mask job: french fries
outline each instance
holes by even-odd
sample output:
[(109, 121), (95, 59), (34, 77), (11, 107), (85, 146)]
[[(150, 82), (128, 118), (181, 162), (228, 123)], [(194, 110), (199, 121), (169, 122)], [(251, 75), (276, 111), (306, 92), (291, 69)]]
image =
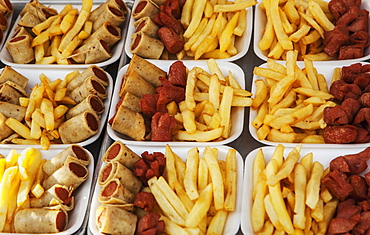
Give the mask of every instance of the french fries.
[(258, 44), (259, 49), (269, 58), (280, 60), (285, 60), (286, 52), (290, 50), (298, 50), (298, 60), (303, 60), (306, 58), (313, 60), (329, 60), (334, 59), (323, 52), (323, 47), (324, 32), (334, 30), (333, 17), (328, 8), (328, 3), (321, 1), (308, 1), (304, 0), (300, 1), (289, 0), (285, 1), (263, 0), (258, 11), (265, 15), (266, 19), (266, 24), (261, 36), (261, 40)]
[(299, 68), (297, 64), (297, 51), (287, 51), (286, 56), (287, 60), (285, 65), (276, 63), (269, 59), (267, 63), (267, 68), (255, 67), (254, 74), (258, 76), (256, 80), (256, 88), (251, 109), (257, 110), (257, 114), (251, 124), (257, 129), (257, 135), (260, 140), (264, 139), (276, 142), (295, 143), (324, 143), (323, 138), (317, 137), (322, 135), (321, 130), (325, 128), (326, 124), (323, 119), (323, 111), (325, 107), (332, 107), (336, 105), (332, 100), (333, 96), (329, 92), (328, 85), (325, 78), (322, 74), (318, 74), (314, 66), (313, 62), (307, 59), (304, 60), (305, 68)]
[[(225, 162), (225, 174), (223, 175), (218, 164), (218, 149), (207, 146), (201, 154), (197, 148), (193, 148), (188, 151), (185, 173), (185, 178), (183, 179), (176, 173), (177, 169), (174, 171), (168, 171), (165, 177), (154, 177), (150, 179), (148, 183), (151, 190), (160, 207), (162, 216), (167, 226), (168, 219), (172, 221), (168, 228), (166, 225), (166, 233), (170, 234), (174, 234), (179, 231), (179, 227), (188, 231), (193, 230), (200, 231), (204, 234), (222, 234), (226, 223), (229, 212), (233, 212), (236, 208), (237, 178), (237, 167), (236, 151), (233, 149), (229, 149), (226, 155)], [(209, 171), (210, 176), (207, 181), (207, 185), (201, 190), (197, 191), (198, 197), (191, 201), (192, 194), (188, 195), (188, 186), (186, 186), (189, 182), (196, 187), (201, 179), (194, 176), (200, 174), (202, 164), (206, 164), (206, 170)], [(165, 157), (175, 154), (167, 144)], [(175, 189), (171, 189), (168, 180), (175, 178)], [(216, 198), (222, 198), (222, 203), (220, 204)], [(190, 171), (193, 177), (188, 177)], [(188, 161), (192, 161), (191, 165)], [(186, 185), (184, 189), (182, 185)]]
[(0, 232), (12, 232), (4, 230), (12, 224), (16, 210), (25, 206), (22, 204), (28, 204), (25, 202), (29, 201), (29, 195), (28, 195), (33, 187), (34, 179), (42, 168), (38, 167), (43, 163), (41, 154), (39, 150), (32, 148), (27, 148), (20, 153), (18, 153), (12, 149), (4, 160), (6, 163), (0, 184)]
[[(271, 156), (267, 156), (263, 149), (259, 150), (253, 164), (252, 171), (253, 193), (254, 197), (252, 197), (251, 223), (255, 234), (286, 234), (325, 234), (328, 228), (328, 222), (334, 215), (335, 211), (334, 207), (338, 204), (338, 200), (333, 198), (329, 191), (320, 184), (320, 180), (323, 176), (323, 165), (317, 161), (313, 161), (312, 152), (304, 156), (300, 154), (300, 145), (292, 149), (287, 149), (281, 144), (276, 147)], [(278, 177), (282, 172), (286, 172), (283, 177)], [(315, 224), (319, 224), (321, 230), (319, 231)], [(298, 156), (292, 161), (292, 155)], [(289, 165), (289, 171), (287, 171), (287, 165)], [(275, 186), (271, 186), (273, 181)], [(276, 181), (277, 177), (280, 180)]]
[(187, 1), (183, 8), (180, 21), (186, 30), (183, 35), (185, 43), (184, 49), (184, 53), (196, 60), (201, 59), (213, 58), (217, 59), (228, 58), (238, 53), (237, 49), (235, 47), (235, 38), (243, 35), (246, 27), (246, 8), (250, 7), (258, 3), (254, 0), (248, 0), (244, 1), (240, 0), (228, 3), (209, 0), (203, 0), (199, 1)]
[(210, 73), (199, 67), (194, 67), (188, 72), (187, 79), (187, 83), (185, 93), (185, 101), (179, 103), (179, 111), (175, 116), (178, 127), (174, 135), (174, 138), (181, 141), (205, 141), (220, 140), (229, 138), (232, 126), (232, 110), (237, 107), (244, 107), (252, 105), (251, 93), (245, 90), (241, 89), (230, 71), (226, 77), (221, 71), (214, 59), (209, 59), (207, 63)]

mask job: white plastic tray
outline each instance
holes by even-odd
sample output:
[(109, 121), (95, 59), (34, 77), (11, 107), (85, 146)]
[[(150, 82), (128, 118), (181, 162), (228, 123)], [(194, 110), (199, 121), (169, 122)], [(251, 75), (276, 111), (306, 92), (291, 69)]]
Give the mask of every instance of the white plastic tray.
[[(217, 145), (223, 145), (231, 142), (240, 136), (242, 132), (243, 128), (244, 116), (244, 107), (232, 107), (231, 115), (232, 121), (231, 120), (232, 125), (229, 138), (221, 141), (207, 142), (196, 142), (174, 141), (170, 142), (172, 146), (179, 146), (190, 145), (194, 146)], [(112, 129), (108, 123), (107, 129), (110, 137), (115, 140), (119, 140), (127, 144), (133, 145), (154, 146), (164, 146), (169, 142), (145, 141), (137, 141), (130, 138)], [(237, 65), (229, 62), (218, 62), (218, 66), (219, 66), (224, 75), (227, 75), (227, 71), (230, 70), (234, 76), (236, 80), (243, 89), (245, 88), (245, 84), (244, 73), (242, 69)], [(116, 111), (116, 104), (120, 101), (119, 93), (123, 75), (127, 72), (128, 64), (119, 71), (116, 80), (116, 84), (113, 92), (113, 96), (109, 113), (108, 121), (115, 115)], [(183, 61), (185, 66), (190, 70), (196, 66), (204, 69), (208, 71), (206, 61)], [(169, 68), (173, 61), (148, 60), (157, 66), (167, 72)]]
[[(92, 64), (76, 64), (66, 65), (52, 64), (48, 65), (42, 64), (22, 64), (14, 63), (13, 59), (4, 45), (0, 53), (0, 57), (1, 61), (5, 64), (13, 67), (28, 68), (57, 68), (70, 69), (87, 68)], [(127, 28), (128, 22), (128, 15), (130, 15), (130, 9), (128, 9), (129, 12), (125, 15), (126, 19), (121, 26), (121, 39), (111, 48), (112, 57), (105, 61), (94, 64), (100, 67), (105, 67), (117, 61), (121, 57), (123, 50)], [(6, 42), (10, 40), (13, 36), (16, 28), (21, 18), (18, 16), (11, 31), (10, 32), (6, 41)], [(63, 9), (65, 5), (53, 5), (53, 4), (49, 6), (53, 8), (59, 12)], [(80, 9), (82, 7), (79, 5), (73, 5), (74, 8)], [(93, 9), (98, 6), (94, 5)]]
[[(260, 41), (264, 32), (265, 27), (267, 19), (266, 18), (265, 12), (260, 7), (260, 5), (262, 1), (259, 1), (255, 8), (254, 32), (254, 39), (253, 46), (255, 54), (261, 59), (265, 61), (267, 61), (267, 51), (261, 51), (258, 46), (258, 44)], [(343, 60), (317, 61), (321, 63), (325, 63), (342, 62), (347, 62), (364, 61), (370, 58), (370, 46), (369, 46), (365, 49), (364, 54), (366, 56), (359, 58), (355, 59)], [(370, 10), (370, 1), (362, 1), (361, 6), (360, 8), (363, 9)], [(328, 0), (324, 0), (322, 1), (329, 2), (329, 0)], [(370, 29), (370, 23), (369, 25), (369, 31)]]
[[(315, 61), (314, 66), (317, 70), (319, 74), (323, 74), (327, 80), (329, 88), (330, 88), (331, 81), (334, 69), (335, 68), (341, 68), (344, 66), (348, 66), (354, 63), (346, 61), (340, 63), (332, 64), (325, 64)], [(302, 143), (305, 147), (318, 148), (324, 148), (335, 149), (339, 148), (343, 149), (352, 148), (363, 148), (369, 146), (370, 143), (348, 144), (310, 144)], [(276, 146), (281, 142), (275, 142), (264, 140), (259, 140), (257, 136), (257, 130), (252, 124), (252, 122), (257, 115), (257, 111), (250, 108), (249, 125), (249, 130), (253, 138), (263, 144)], [(252, 82), (252, 94), (255, 94), (256, 90), (255, 81), (259, 79), (266, 79), (263, 77), (254, 75)], [(297, 64), (300, 68), (304, 68), (304, 62), (298, 60)], [(288, 147), (292, 147), (296, 146), (296, 143), (282, 143)], [(266, 63), (258, 66), (264, 68), (268, 68)], [(285, 61), (280, 61), (278, 62), (285, 65)], [(369, 63), (362, 62), (362, 64), (367, 64)]]
[[(237, 163), (237, 193), (236, 210), (228, 214), (226, 225), (224, 229), (224, 235), (233, 235), (237, 233), (240, 225), (241, 206), (242, 202), (243, 170), (243, 160), (240, 154), (236, 151)], [(96, 226), (96, 220), (95, 216), (96, 214), (96, 210), (100, 204), (98, 201), (98, 196), (100, 192), (101, 188), (95, 181), (95, 187), (93, 197), (91, 202), (91, 206), (89, 218), (89, 225), (88, 225), (90, 232), (94, 235), (101, 235)], [(127, 146), (140, 156), (144, 151), (148, 151), (149, 153), (158, 152), (165, 153), (165, 147), (157, 147), (137, 146)], [(194, 147), (176, 147), (171, 146), (171, 149), (185, 161), (188, 150)], [(213, 147), (217, 147), (219, 151), (219, 160), (226, 160), (226, 155), (230, 147), (226, 146), (211, 146)], [(203, 156), (204, 147), (199, 147), (200, 156)], [(105, 166), (103, 162), (101, 169)]]
[[(239, 59), (245, 55), (248, 51), (249, 48), (252, 35), (253, 23), (253, 7), (249, 7), (247, 8), (246, 9), (246, 27), (245, 31), (241, 37), (236, 37), (235, 44), (235, 46), (239, 53), (229, 58), (223, 59), (216, 59), (219, 61), (234, 61)], [(125, 49), (126, 54), (131, 58), (132, 58), (132, 53), (130, 47), (132, 40), (131, 36), (135, 31), (136, 27), (132, 24), (136, 21), (135, 20), (132, 16), (132, 14), (130, 14), (130, 22), (129, 24), (126, 38)], [(185, 60), (194, 60), (194, 58), (186, 56), (182, 59)], [(132, 9), (134, 10), (139, 1), (140, 0), (136, 0), (134, 4)], [(169, 60), (176, 60), (176, 58), (172, 58)]]
[[(86, 149), (84, 150), (89, 154), (90, 158), (90, 163), (87, 167), (88, 171), (88, 177), (84, 183), (77, 188), (73, 194), (75, 198), (75, 206), (73, 210), (68, 213), (68, 225), (66, 230), (62, 232), (53, 234), (60, 235), (68, 235), (76, 233), (81, 227), (86, 215), (87, 208), (89, 201), (94, 172), (94, 158), (92, 154)], [(59, 153), (65, 149), (60, 149), (58, 150), (54, 149), (45, 151), (40, 149), (43, 158), (48, 160), (55, 156)], [(0, 153), (6, 156), (10, 151), (10, 149), (5, 149), (1, 148)], [(0, 234), (5, 235), (13, 235), (18, 233), (0, 233)], [(27, 147), (21, 149), (17, 149), (17, 153), (22, 153), (20, 152)]]
[[(247, 155), (245, 163), (243, 187), (242, 212), (241, 213), (241, 229), (244, 235), (254, 235), (251, 222), (252, 195), (253, 194), (252, 183), (252, 169), (254, 160), (259, 150), (262, 149), (265, 157), (266, 163), (270, 161), (273, 153), (276, 147), (263, 147), (254, 150)], [(348, 154), (352, 154), (360, 152), (366, 148), (360, 149), (353, 149), (349, 148), (345, 149), (319, 149), (303, 146), (301, 152), (301, 156), (311, 152), (313, 153), (313, 161), (318, 161), (323, 165), (324, 169), (328, 167), (331, 160), (337, 157)], [(288, 153), (293, 149), (291, 148), (286, 148), (284, 156), (286, 157)], [(365, 171), (368, 172), (369, 168)]]
[[(69, 73), (74, 71), (74, 69), (67, 69), (57, 70), (48, 68), (42, 69), (38, 69), (32, 68), (34, 69), (20, 68), (12, 68), (21, 74), (29, 79), (28, 85), (25, 90), (27, 91), (28, 95), (30, 94), (31, 90), (30, 90), (36, 83), (40, 83), (39, 76), (42, 72), (44, 74), (52, 81), (56, 80), (57, 78), (64, 79), (65, 75)], [(97, 140), (100, 135), (101, 134), (107, 119), (108, 111), (112, 96), (113, 82), (112, 78), (108, 72), (106, 72), (109, 80), (109, 84), (107, 88), (107, 98), (103, 101), (105, 108), (104, 112), (101, 115), (98, 133), (91, 137), (79, 143), (74, 143), (82, 146), (86, 146), (92, 143)], [(28, 145), (6, 144), (0, 144), (0, 148), (5, 148), (16, 149), (28, 147), (41, 148), (41, 145)], [(51, 144), (49, 149), (55, 149), (66, 148), (71, 144)], [(80, 73), (86, 69), (79, 69)], [(1, 68), (0, 73), (3, 72)]]

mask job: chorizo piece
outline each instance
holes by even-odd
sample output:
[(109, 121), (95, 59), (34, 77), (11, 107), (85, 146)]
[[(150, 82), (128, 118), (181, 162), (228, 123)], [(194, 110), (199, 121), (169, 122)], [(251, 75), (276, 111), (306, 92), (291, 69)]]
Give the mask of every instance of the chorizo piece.
[(159, 234), (164, 231), (164, 227), (165, 225), (163, 220), (159, 220), (161, 216), (159, 213), (155, 212), (151, 212), (141, 218), (138, 223), (136, 233), (138, 235), (154, 235)]
[(168, 81), (172, 84), (176, 86), (185, 87), (186, 85), (187, 75), (186, 68), (182, 61), (176, 61), (170, 66), (168, 74)]
[(135, 199), (133, 203), (136, 206), (145, 210), (145, 211), (152, 212), (154, 207), (155, 201), (155, 199), (152, 193), (146, 192), (140, 192), (135, 195)]
[(173, 54), (175, 54), (181, 51), (184, 47), (184, 42), (180, 37), (173, 29), (174, 28), (166, 27), (161, 27), (157, 32), (158, 37), (159, 37), (165, 46), (168, 51)]
[(349, 125), (346, 125), (342, 126), (327, 126), (324, 130), (324, 134), (323, 134), (325, 142), (326, 143), (342, 143), (342, 144), (346, 143), (350, 143), (354, 141), (356, 139), (357, 135), (357, 127)]
[(153, 116), (151, 124), (152, 132), (152, 136), (151, 140), (154, 141), (172, 141), (172, 131), (175, 126), (176, 122), (174, 118), (167, 113), (161, 114), (163, 113), (158, 112)]

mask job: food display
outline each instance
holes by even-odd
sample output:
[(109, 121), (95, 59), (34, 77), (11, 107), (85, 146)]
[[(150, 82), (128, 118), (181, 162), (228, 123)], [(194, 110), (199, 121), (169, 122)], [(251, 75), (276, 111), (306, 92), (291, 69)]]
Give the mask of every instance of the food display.
[[(302, 62), (296, 62), (300, 69), (296, 67), (293, 73), (295, 78), (288, 79), (288, 67), (292, 60), (288, 59), (285, 66), (268, 59), (268, 63), (254, 69), (255, 76), (252, 89), (254, 95), (250, 116), (251, 120), (250, 127), (251, 134), (255, 139), (267, 144), (277, 145), (279, 143), (285, 143), (291, 147), (296, 143), (304, 143), (312, 146), (319, 144), (328, 149), (336, 146), (345, 148), (345, 145), (337, 144), (354, 144), (358, 147), (364, 147), (369, 141), (369, 133), (367, 121), (367, 86), (369, 79), (366, 73), (368, 65), (359, 63), (351, 64), (339, 64), (333, 67), (323, 65), (306, 60)], [(271, 89), (275, 86), (280, 88), (271, 93)], [(315, 84), (310, 81), (316, 81), (316, 89), (312, 88)]]
[[(285, 148), (282, 144), (275, 147), (265, 147), (254, 150), (247, 157), (245, 168), (244, 194), (247, 198), (243, 201), (242, 220), (242, 229), (244, 234), (258, 234), (263, 232), (271, 234), (275, 231), (283, 231), (287, 233), (298, 231), (302, 234), (365, 234), (369, 228), (368, 215), (368, 206), (369, 198), (368, 189), (370, 185), (368, 180), (369, 172), (367, 162), (369, 158), (369, 148), (363, 149), (348, 149), (339, 151), (335, 149), (313, 149), (298, 145), (294, 148)], [(248, 190), (251, 185), (254, 190)]]
[(0, 232), (5, 233), (56, 233), (65, 232), (70, 234), (75, 233), (82, 224), (84, 217), (80, 212), (86, 210), (88, 203), (86, 199), (90, 194), (90, 189), (92, 180), (94, 160), (90, 152), (78, 145), (72, 145), (65, 149), (44, 151), (29, 147), (22, 150), (0, 150), (4, 156), (0, 158), (0, 163), (2, 171), (0, 173), (0, 211)]
[(369, 43), (369, 28), (368, 21), (370, 6), (367, 1), (344, 1), (340, 0), (314, 1), (297, 1), (289, 0), (280, 4), (276, 1), (264, 0), (256, 7), (255, 21), (254, 48), (255, 52), (261, 59), (266, 60), (270, 58), (278, 60), (286, 60), (286, 52), (293, 49), (299, 51), (298, 60), (302, 60), (305, 58), (316, 61), (339, 60), (350, 60), (354, 61), (355, 59), (366, 60), (370, 54)]
[(128, 34), (132, 36), (127, 37), (125, 48), (126, 53), (131, 57), (135, 54), (148, 59), (181, 60), (204, 59), (215, 58), (213, 59), (235, 60), (241, 57), (247, 52), (250, 40), (253, 15), (252, 8), (257, 2), (253, 0), (229, 2), (232, 4), (228, 4), (221, 2), (204, 0), (198, 1), (187, 1), (171, 0), (155, 2), (153, 1), (139, 0), (134, 3)]
[[(151, 140), (150, 144), (161, 145), (167, 141), (171, 141), (175, 144), (181, 144), (185, 141), (191, 141), (195, 144), (217, 144), (237, 138), (240, 129), (238, 127), (242, 121), (243, 107), (248, 106), (252, 103), (251, 93), (243, 89), (244, 84), (243, 75), (237, 66), (229, 63), (225, 64), (217, 63), (213, 60), (195, 63), (178, 61), (171, 64), (165, 63), (152, 63), (135, 55), (128, 66), (123, 68), (118, 76), (120, 86), (115, 86), (114, 99), (110, 112), (109, 119), (108, 133), (113, 139), (129, 141), (133, 144), (142, 143), (146, 140)], [(211, 76), (207, 70), (215, 74)]]
[[(100, 123), (106, 119), (107, 115), (107, 108), (109, 104), (112, 90), (112, 81), (110, 76), (102, 69), (94, 65), (84, 70), (65, 71), (57, 74), (52, 70), (45, 70), (41, 73), (37, 70), (32, 71), (25, 69), (14, 69), (8, 66), (5, 67), (0, 76), (2, 87), (0, 90), (1, 98), (0, 108), (1, 112), (1, 142), (5, 147), (14, 144), (39, 145), (44, 149), (47, 149), (56, 144), (86, 143), (97, 137), (99, 132), (103, 127)], [(62, 79), (56, 77), (61, 75), (65, 77)]]
[[(3, 65), (0, 75), (0, 234), (125, 234), (129, 235), (160, 234), (217, 234), (221, 235), (246, 234), (295, 234), (370, 235), (370, 175), (368, 167), (370, 159), (370, 65), (366, 61), (370, 53), (369, 20), (370, 1), (352, 0), (137, 0), (129, 3), (121, 0), (83, 0), (48, 4), (44, 1), (34, 0), (17, 3), (15, 10), (9, 0), (0, 0), (0, 33), (12, 29), (0, 54)], [(253, 29), (255, 52), (247, 53)], [(267, 62), (258, 66), (259, 57)], [(16, 17), (10, 22), (14, 10)]]
[[(197, 148), (187, 147), (152, 147), (149, 152), (143, 146), (126, 146), (119, 141), (115, 141), (107, 150), (102, 158), (103, 162), (96, 185), (90, 213), (89, 228), (92, 234), (108, 233), (113, 234), (142, 234), (149, 229), (155, 232), (163, 232), (167, 234), (188, 234), (187, 231), (192, 231), (205, 233), (213, 231), (217, 234), (233, 234), (237, 233), (240, 216), (240, 205), (241, 193), (242, 161), (241, 156), (235, 150), (225, 146), (215, 147), (201, 147)], [(121, 218), (120, 223), (114, 222)], [(204, 177), (209, 172), (209, 176)], [(107, 200), (104, 196), (109, 196)]]
[(83, 0), (81, 10), (69, 4), (62, 7), (57, 5), (55, 9), (51, 6), (46, 6), (36, 0), (26, 4), (21, 12), (14, 29), (6, 43), (6, 49), (2, 52), (4, 62), (10, 64), (37, 64), (44, 65), (56, 64), (60, 65), (89, 64), (106, 63), (107, 61), (114, 62), (119, 56), (123, 47), (122, 32), (123, 26), (128, 10), (124, 2), (119, 0), (109, 1), (97, 7), (93, 5), (93, 1), (89, 0)]

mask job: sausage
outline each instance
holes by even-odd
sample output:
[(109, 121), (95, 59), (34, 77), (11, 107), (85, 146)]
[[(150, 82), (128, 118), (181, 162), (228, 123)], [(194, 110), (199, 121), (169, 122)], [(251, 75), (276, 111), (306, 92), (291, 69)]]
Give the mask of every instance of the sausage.
[(94, 114), (88, 113), (87, 112), (86, 117), (87, 123), (91, 130), (96, 131), (98, 130), (99, 126), (96, 116), (92, 115)]
[(164, 231), (164, 227), (165, 225), (163, 220), (160, 221), (159, 218), (160, 220), (161, 215), (156, 212), (152, 212), (147, 214), (140, 219), (138, 223), (137, 228), (136, 234), (139, 235), (154, 235), (159, 234)]
[(8, 20), (7, 19), (4, 15), (5, 14), (0, 13), (0, 27), (1, 31), (5, 30), (7, 27)]
[(146, 192), (141, 192), (135, 195), (134, 205), (145, 210), (145, 211), (152, 212), (154, 207), (155, 201), (155, 199), (152, 193)]
[[(101, 68), (97, 67), (93, 66), (95, 67), (92, 67), (92, 72), (93, 70), (94, 75), (103, 81), (107, 83), (109, 82), (108, 76), (107, 75)], [(112, 28), (115, 29), (113, 28), (115, 27), (111, 26), (108, 28)], [(117, 32), (116, 29), (115, 31)]]
[(104, 105), (100, 99), (96, 96), (93, 96), (90, 100), (90, 104), (94, 111), (98, 114), (102, 113), (104, 109)]
[(65, 205), (69, 205), (70, 201), (71, 203), (72, 197), (70, 196), (70, 192), (65, 188), (61, 187), (56, 187), (55, 190), (55, 192), (60, 199), (62, 200)]
[(156, 152), (150, 153), (146, 151), (141, 154), (142, 158), (135, 163), (134, 174), (141, 179), (144, 185), (147, 186), (148, 184), (148, 180), (154, 176), (160, 177), (159, 176), (163, 175), (166, 162), (166, 160), (163, 153), (159, 152)]
[(365, 180), (362, 176), (355, 174), (357, 175), (351, 175), (349, 178), (349, 182), (352, 186), (354, 188), (353, 195), (350, 195), (353, 197), (358, 200), (363, 200), (367, 198), (367, 193), (368, 187)]
[(112, 181), (106, 186), (105, 186), (101, 193), (104, 197), (108, 197), (112, 195), (116, 190), (118, 185), (116, 181)]
[(87, 174), (86, 168), (85, 168), (81, 165), (77, 164), (73, 162), (72, 161), (69, 165), (70, 170), (76, 175), (79, 177), (85, 177)]
[(184, 87), (186, 86), (187, 76), (186, 67), (182, 61), (177, 61), (170, 65), (168, 75), (168, 81), (172, 84), (176, 86)]
[(174, 30), (177, 34), (181, 34), (183, 31), (183, 27), (181, 23), (175, 18), (171, 15), (169, 15), (164, 12), (159, 12), (158, 14), (161, 22), (163, 26), (168, 27)]
[(134, 11), (134, 13), (138, 14), (139, 13), (144, 9), (147, 4), (147, 1), (140, 1), (137, 5)]
[(90, 159), (86, 152), (85, 151), (81, 146), (77, 145), (73, 145), (72, 148), (72, 150), (75, 154), (77, 158), (84, 161), (88, 161)]
[(354, 142), (357, 136), (357, 127), (349, 125), (346, 125), (342, 126), (327, 126), (324, 130), (324, 137), (325, 143), (349, 143)]
[(63, 231), (66, 228), (67, 224), (67, 217), (65, 213), (61, 211), (57, 214), (56, 220), (56, 224), (57, 228), (59, 231)]
[(141, 35), (140, 34), (136, 34), (138, 35), (136, 36), (134, 41), (131, 47), (132, 50), (134, 50), (139, 44), (141, 40)]
[(145, 21), (141, 21), (139, 25), (137, 27), (135, 31), (135, 32), (139, 32), (146, 24), (146, 22)]
[(109, 160), (113, 159), (117, 156), (120, 151), (120, 147), (121, 148), (119, 144), (116, 144), (112, 146), (109, 150), (107, 158)]
[(112, 163), (108, 163), (106, 167), (103, 169), (102, 174), (102, 179), (101, 177), (102, 183), (106, 183), (105, 182), (110, 174), (111, 174), (112, 168), (113, 167)]
[(168, 51), (173, 54), (175, 54), (181, 51), (184, 47), (184, 42), (180, 37), (172, 28), (166, 27), (161, 27), (157, 32), (158, 37), (159, 37), (165, 46)]
[(152, 136), (151, 140), (154, 141), (172, 141), (172, 131), (176, 124), (176, 122), (175, 118), (171, 116), (167, 113), (162, 114), (164, 113), (157, 112), (152, 118), (151, 127), (152, 132)]

